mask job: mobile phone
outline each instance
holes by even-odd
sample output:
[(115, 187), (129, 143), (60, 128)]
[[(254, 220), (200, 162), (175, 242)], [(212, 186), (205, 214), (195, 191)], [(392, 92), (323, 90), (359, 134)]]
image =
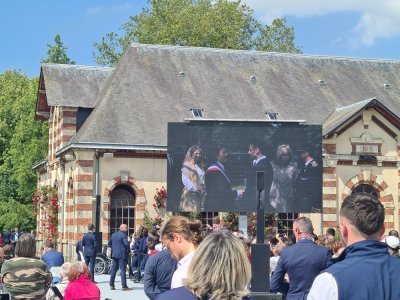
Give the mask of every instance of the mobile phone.
[[(59, 290), (56, 286), (52, 286), (51, 288), (55, 295), (61, 300), (63, 300), (63, 296)], [(2, 300), (1, 297), (0, 300)]]
[(0, 293), (0, 300), (11, 300), (11, 297), (10, 293)]

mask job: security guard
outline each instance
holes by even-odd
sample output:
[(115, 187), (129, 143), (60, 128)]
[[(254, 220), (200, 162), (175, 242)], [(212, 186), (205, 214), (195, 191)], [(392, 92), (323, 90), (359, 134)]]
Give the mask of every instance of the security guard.
[(300, 170), (296, 180), (295, 187), (296, 206), (298, 212), (320, 212), (322, 207), (322, 171), (321, 167), (305, 149), (300, 152), (301, 163), (302, 162)]

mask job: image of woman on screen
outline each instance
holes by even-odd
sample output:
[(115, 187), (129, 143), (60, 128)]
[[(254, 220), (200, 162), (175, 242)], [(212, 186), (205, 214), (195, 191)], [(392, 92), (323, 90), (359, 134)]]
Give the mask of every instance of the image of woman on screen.
[(200, 211), (204, 204), (205, 193), (204, 186), (204, 177), (205, 173), (201, 163), (202, 159), (202, 151), (200, 147), (196, 145), (192, 145), (188, 150), (184, 159), (181, 171), (182, 171), (182, 182), (184, 187), (182, 193), (180, 203), (180, 211)]
[(228, 153), (224, 145), (217, 145), (211, 154), (213, 158), (215, 157), (216, 161), (210, 165), (206, 171), (205, 176), (206, 197), (205, 208), (206, 211), (230, 211), (236, 200), (240, 194), (240, 192), (232, 189), (232, 185), (230, 180), (228, 176), (225, 171), (224, 164), (228, 158)]
[(292, 151), (289, 145), (284, 144), (279, 146), (278, 145), (276, 159), (271, 163), (273, 170), (273, 181), (271, 186), (270, 195), (270, 200), (271, 206), (279, 212), (290, 212), (293, 205), (294, 199), (294, 186), (298, 171), (297, 165), (292, 161), (293, 157)]

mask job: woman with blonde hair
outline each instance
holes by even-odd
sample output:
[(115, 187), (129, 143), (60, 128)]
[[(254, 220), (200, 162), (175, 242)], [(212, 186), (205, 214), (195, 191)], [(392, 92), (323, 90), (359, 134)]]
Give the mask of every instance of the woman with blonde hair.
[(204, 299), (205, 300), (233, 300), (248, 299), (249, 292), (248, 287), (251, 275), (251, 270), (249, 261), (246, 255), (242, 241), (227, 231), (224, 230), (219, 232), (208, 235), (199, 246), (196, 251), (189, 268), (189, 272), (184, 287), (171, 290), (159, 295), (157, 300), (175, 299), (184, 300)]
[(184, 187), (181, 197), (180, 206), (180, 211), (196, 211), (200, 210), (203, 206), (205, 197), (204, 180), (205, 173), (201, 163), (202, 159), (202, 151), (200, 147), (196, 145), (192, 145), (188, 150), (184, 159), (181, 171), (182, 171), (182, 183)]
[(269, 197), (271, 206), (280, 212), (292, 212), (294, 201), (294, 185), (296, 178), (298, 174), (298, 169), (296, 164), (292, 161), (293, 157), (292, 151), (289, 145), (283, 144), (277, 147), (277, 152), (275, 161), (271, 162), (272, 167), (273, 171), (273, 181), (272, 183)]
[(203, 237), (202, 232), (202, 224), (199, 220), (191, 221), (187, 217), (178, 216), (170, 219), (162, 226), (161, 233), (162, 241), (165, 247), (171, 251), (172, 255), (178, 262), (178, 266), (172, 277), (171, 288), (175, 288), (183, 286), (183, 281), (187, 275), (189, 266), (194, 254), (195, 249), (200, 243)]

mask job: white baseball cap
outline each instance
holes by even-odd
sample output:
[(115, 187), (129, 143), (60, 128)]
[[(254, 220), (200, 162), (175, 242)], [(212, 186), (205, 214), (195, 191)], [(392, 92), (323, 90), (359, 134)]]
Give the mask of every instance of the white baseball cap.
[(398, 238), (394, 236), (389, 236), (385, 238), (385, 242), (390, 248), (395, 249), (399, 247), (400, 243), (399, 238)]

